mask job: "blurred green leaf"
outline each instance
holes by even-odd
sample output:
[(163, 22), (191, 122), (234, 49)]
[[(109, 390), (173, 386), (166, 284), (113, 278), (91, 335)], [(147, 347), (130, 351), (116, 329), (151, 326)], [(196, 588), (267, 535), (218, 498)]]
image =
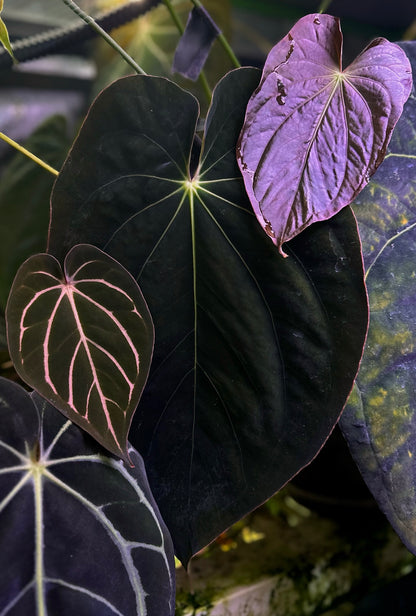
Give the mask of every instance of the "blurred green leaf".
[[(205, 107), (206, 101), (199, 82), (194, 83), (178, 75), (172, 75), (172, 64), (175, 51), (179, 41), (180, 35), (166, 7), (162, 4), (136, 20), (114, 31), (112, 35), (121, 45), (148, 74), (168, 77), (195, 95)], [(125, 61), (102, 41), (97, 41), (96, 58), (99, 68), (97, 81), (93, 90), (97, 93), (114, 80), (131, 72)], [(233, 67), (227, 55), (218, 41), (215, 41), (212, 49), (204, 68), (209, 83), (212, 88), (225, 73)], [(229, 0), (204, 0), (204, 6), (223, 33), (228, 37), (231, 27), (231, 9)], [(184, 27), (193, 5), (190, 0), (173, 0), (172, 3)], [(99, 0), (99, 7), (107, 8), (110, 0)], [(111, 4), (121, 3), (125, 0), (112, 0)], [(206, 107), (201, 114), (205, 115)]]
[[(16, 153), (0, 178), (0, 311), (4, 311), (12, 281), (18, 268), (24, 260), (33, 254), (44, 251), (46, 247), (49, 212), (49, 198), (55, 178), (34, 162), (21, 154)], [(61, 116), (53, 116), (39, 126), (25, 144), (29, 150), (59, 170), (70, 144), (67, 134), (66, 120)]]

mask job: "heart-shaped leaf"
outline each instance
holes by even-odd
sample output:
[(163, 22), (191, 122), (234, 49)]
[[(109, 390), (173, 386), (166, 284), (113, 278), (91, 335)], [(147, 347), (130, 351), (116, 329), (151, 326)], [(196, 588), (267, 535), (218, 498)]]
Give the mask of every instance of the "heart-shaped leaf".
[(206, 125), (203, 149), (194, 177), (188, 170), (198, 111), (196, 99), (170, 82), (156, 77), (130, 77), (114, 83), (95, 101), (55, 185), (52, 200), (52, 215), (49, 250), (58, 257), (75, 241), (94, 242), (120, 260), (139, 281), (155, 321), (156, 341), (151, 373), (130, 431), (130, 440), (143, 455), (154, 495), (173, 537), (177, 553), (183, 562), (236, 520), (271, 496), (317, 453), (336, 422), (353, 382), (366, 332), (367, 308), (359, 241), (354, 218), (349, 210), (305, 233), (290, 245), (291, 259), (283, 259), (260, 228), (250, 206), (236, 161), (235, 148), (249, 97), (258, 82), (259, 71), (242, 68), (227, 75), (216, 88)]
[[(367, 342), (355, 388), (341, 419), (341, 427), (356, 461), (369, 487), (393, 526), (409, 549), (416, 554), (416, 499), (414, 478), (416, 473), (416, 430), (415, 423), (416, 401), (416, 199), (416, 93), (414, 89), (394, 132), (385, 161), (354, 205), (362, 238), (371, 316)], [(416, 42), (402, 44), (412, 63), (412, 68), (416, 68)]]
[(0, 378), (0, 529), (0, 613), (9, 616), (84, 615), (173, 616), (175, 590), (173, 549), (171, 540), (149, 488), (142, 460), (133, 447), (128, 450), (135, 467), (129, 470), (122, 462), (111, 457), (95, 442), (35, 393), (31, 395), (14, 383)]
[(10, 355), (21, 378), (45, 397), (69, 418), (88, 432), (112, 452), (128, 460), (127, 447), (127, 436), (131, 420), (147, 378), (153, 349), (153, 325), (146, 303), (136, 282), (120, 264), (94, 246), (80, 245), (72, 248), (65, 259), (63, 272), (58, 261), (50, 255), (42, 254), (31, 257), (21, 266), (14, 281), (6, 309), (7, 330)]
[(354, 199), (365, 185), (382, 160), (394, 126), (410, 93), (412, 81), (409, 61), (400, 47), (380, 38), (371, 43), (348, 68), (342, 71), (342, 37), (338, 18), (327, 15), (312, 14), (300, 19), (285, 38), (274, 47), (267, 58), (260, 85), (249, 101), (238, 150), (238, 158), (248, 194), (259, 222), (281, 249), (282, 243), (292, 238), (313, 222), (328, 219)]

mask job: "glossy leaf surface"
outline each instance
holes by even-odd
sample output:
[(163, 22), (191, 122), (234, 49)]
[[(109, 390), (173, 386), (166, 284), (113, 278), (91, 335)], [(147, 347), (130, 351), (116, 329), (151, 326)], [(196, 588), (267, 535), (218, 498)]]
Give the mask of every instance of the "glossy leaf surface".
[[(369, 487), (393, 526), (409, 549), (416, 553), (416, 530), (415, 526), (416, 506), (415, 482), (416, 470), (416, 355), (416, 97), (414, 89), (395, 130), (385, 161), (354, 205), (362, 238), (370, 306), (370, 324), (367, 343), (356, 385), (341, 420), (341, 427), (356, 461)], [(411, 60), (414, 69), (416, 66), (416, 43), (406, 43), (403, 47)]]
[(142, 460), (136, 451), (130, 448), (129, 454), (135, 465), (134, 469), (127, 468), (121, 461), (108, 456), (102, 448), (37, 394), (30, 394), (11, 381), (0, 379), (0, 529), (0, 560), (2, 574), (0, 578), (0, 613), (10, 616), (56, 616), (92, 615), (109, 616), (173, 616), (175, 590), (172, 542), (150, 492)]
[(250, 200), (261, 225), (279, 247), (314, 222), (328, 219), (355, 198), (382, 161), (389, 139), (411, 89), (411, 69), (406, 56), (398, 46), (380, 38), (372, 42), (346, 69), (342, 70), (342, 37), (338, 18), (327, 15), (311, 14), (298, 21), (287, 36), (272, 49), (266, 61), (260, 85), (248, 103), (246, 118), (240, 139), (238, 159)]
[(6, 310), (7, 331), (10, 354), (20, 377), (111, 451), (127, 460), (127, 436), (131, 420), (147, 378), (153, 349), (153, 327), (149, 312), (138, 285), (128, 272), (113, 259), (94, 246), (79, 245), (70, 250), (65, 260), (63, 272), (58, 261), (49, 254), (31, 256), (20, 268), (13, 284)]
[(316, 226), (289, 246), (291, 257), (284, 260), (260, 228), (249, 204), (235, 158), (235, 147), (249, 97), (258, 82), (259, 71), (244, 68), (228, 74), (217, 86), (207, 121), (203, 149), (194, 178), (189, 173), (189, 160), (198, 112), (196, 99), (165, 79), (133, 76), (111, 85), (96, 101), (54, 187), (49, 250), (58, 257), (75, 241), (93, 241), (121, 261), (138, 280), (155, 321), (155, 351), (150, 375), (130, 431), (130, 440), (143, 455), (152, 489), (173, 538), (177, 553), (183, 562), (236, 520), (271, 496), (317, 453), (333, 427), (349, 393), (361, 353), (367, 321), (367, 310), (359, 242), (352, 213), (347, 210), (334, 220)]

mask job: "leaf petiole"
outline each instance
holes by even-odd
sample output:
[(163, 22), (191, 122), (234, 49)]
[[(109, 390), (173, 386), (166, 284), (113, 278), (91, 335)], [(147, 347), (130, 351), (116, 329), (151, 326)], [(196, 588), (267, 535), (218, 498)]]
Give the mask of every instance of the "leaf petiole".
[(321, 14), (326, 12), (328, 8), (332, 1), (333, 0), (322, 0), (322, 1), (317, 12)]
[(142, 75), (146, 75), (146, 73), (133, 59), (99, 24), (89, 15), (82, 10), (73, 0), (62, 0), (65, 5), (94, 29), (114, 50), (118, 52), (123, 59), (132, 67), (135, 72)]
[(44, 161), (22, 146), (6, 135), (0, 131), (0, 139), (1, 139), (32, 160), (41, 166), (46, 170), (55, 175), (59, 175), (59, 172)]

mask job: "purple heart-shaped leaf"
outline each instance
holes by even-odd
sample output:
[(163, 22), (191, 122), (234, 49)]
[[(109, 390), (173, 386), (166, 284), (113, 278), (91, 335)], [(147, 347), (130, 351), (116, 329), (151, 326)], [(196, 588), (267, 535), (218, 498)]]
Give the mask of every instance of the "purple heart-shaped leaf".
[(284, 254), (281, 245), (295, 236), (312, 223), (330, 218), (355, 198), (382, 161), (392, 132), (411, 90), (412, 82), (410, 63), (400, 47), (382, 38), (375, 39), (343, 72), (342, 67), (342, 36), (338, 19), (329, 15), (311, 14), (298, 21), (288, 35), (272, 49), (266, 61), (260, 84), (248, 103), (245, 122), (240, 137), (237, 153), (247, 192), (259, 222)]
[(12, 287), (6, 310), (7, 330), (10, 355), (20, 377), (59, 409), (66, 416), (88, 432), (110, 451), (128, 461), (127, 436), (132, 417), (147, 378), (153, 349), (153, 325), (146, 303), (134, 278), (116, 261), (94, 246), (80, 244), (71, 249), (65, 260), (63, 272), (55, 256), (40, 254), (28, 259), (19, 269)]

